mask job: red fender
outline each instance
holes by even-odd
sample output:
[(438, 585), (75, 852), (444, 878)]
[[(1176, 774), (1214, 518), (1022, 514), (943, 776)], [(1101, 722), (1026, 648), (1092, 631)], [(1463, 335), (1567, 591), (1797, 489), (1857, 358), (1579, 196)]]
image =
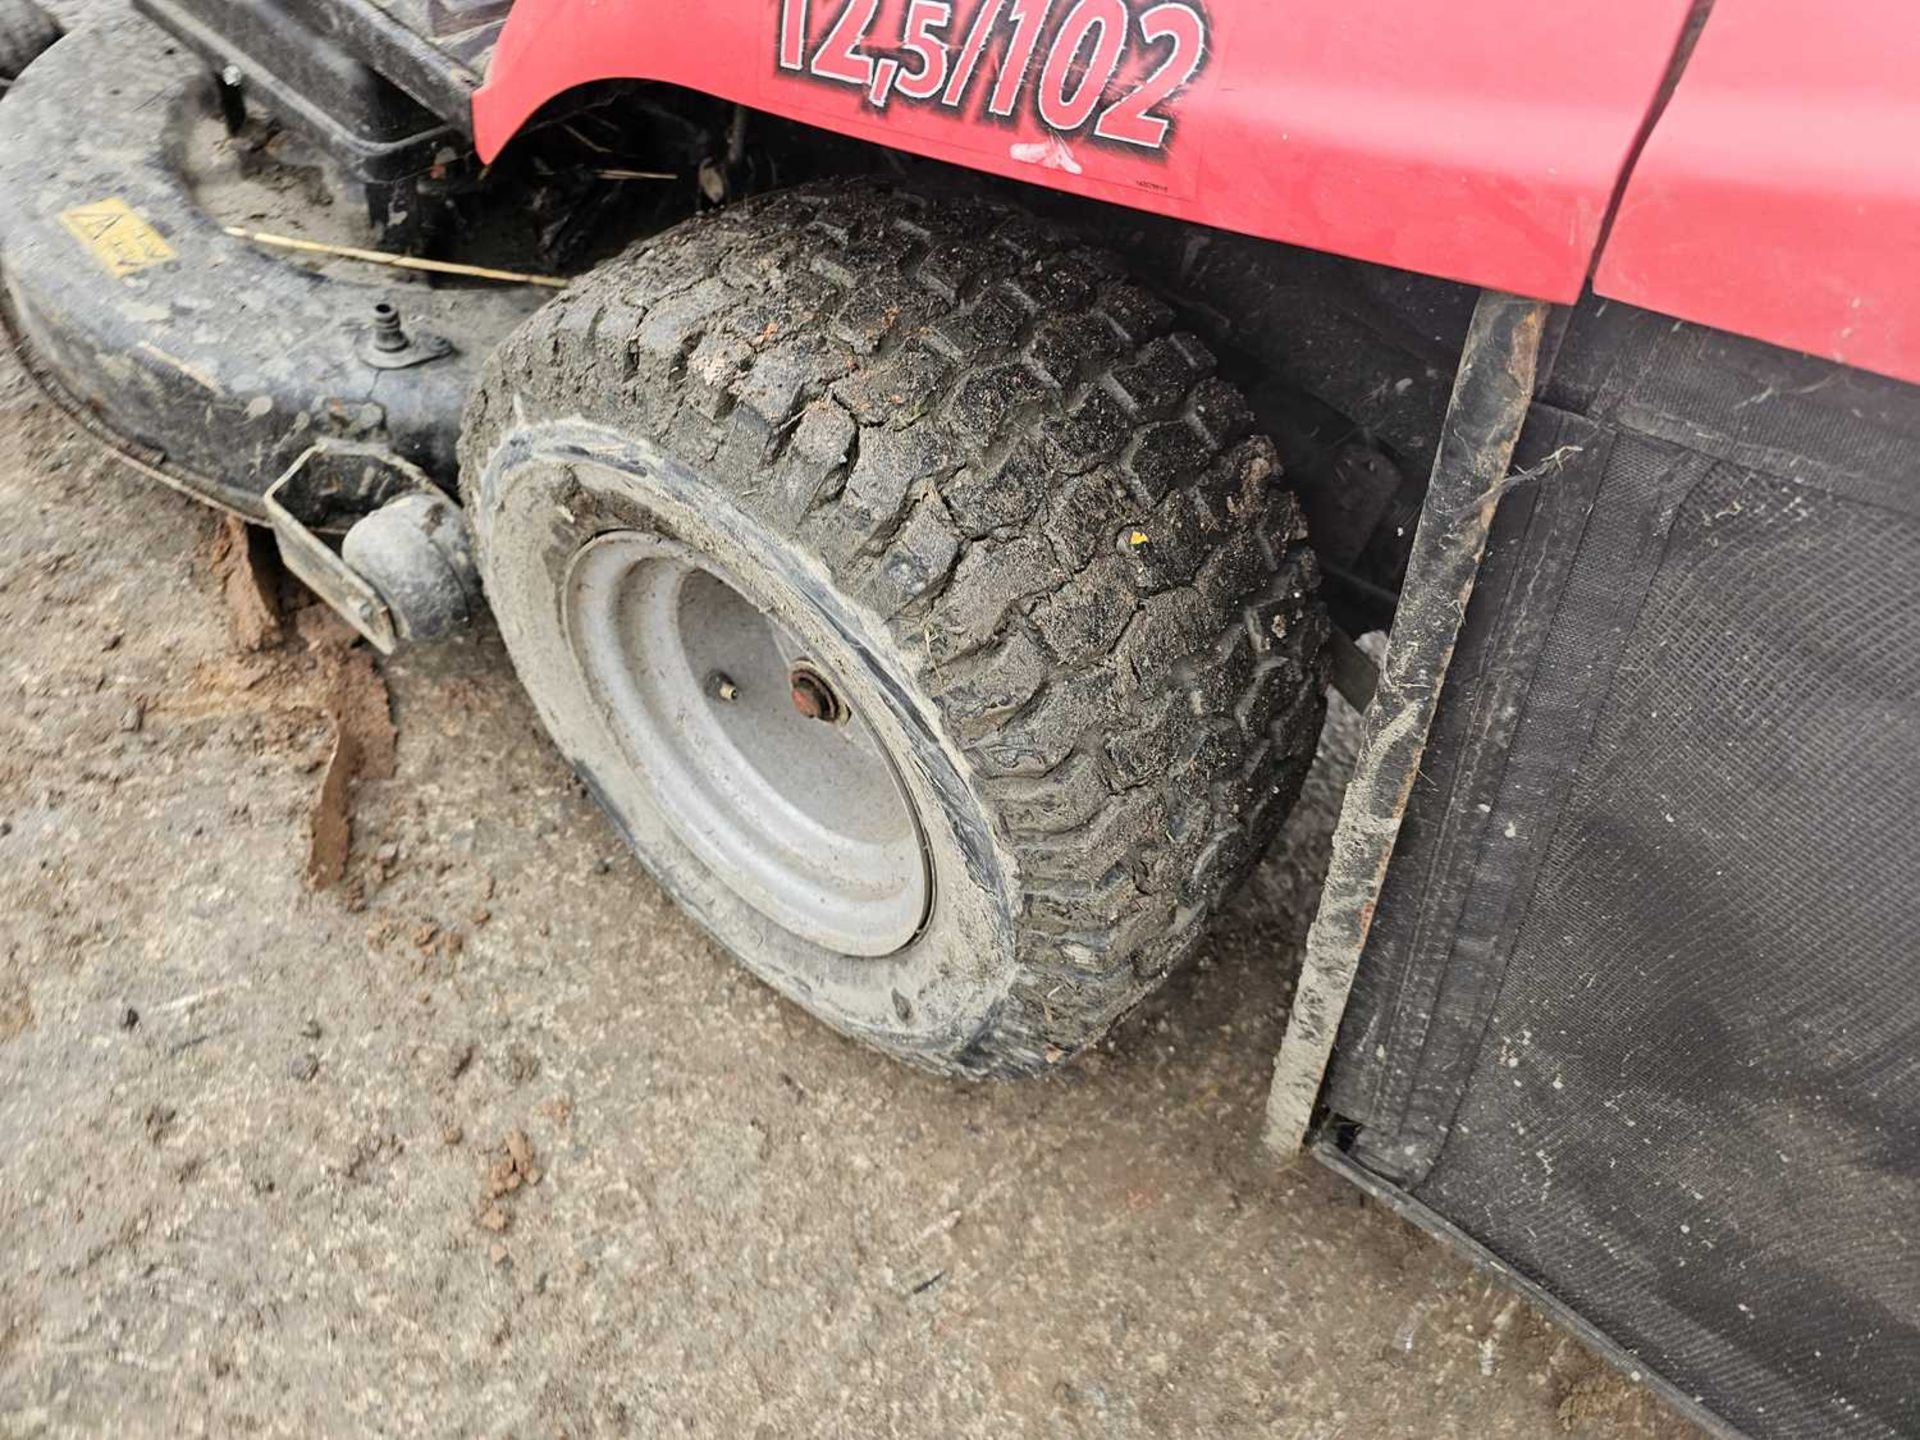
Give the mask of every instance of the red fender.
[(1573, 301), (1585, 282), (1618, 182), (1677, 45), (1690, 0), (518, 0), (473, 109), (480, 154), (490, 159), (543, 102), (579, 84), (620, 77), (665, 81), (941, 160), (1205, 224), (1552, 300)]
[(1612, 206), (1677, 46), (1691, 0), (518, 0), (473, 111), (480, 150), (490, 159), (541, 104), (578, 84), (620, 77), (662, 80), (919, 154), (1195, 222), (1554, 301), (1574, 301), (1599, 258), (1596, 287), (1604, 295), (1918, 382), (1920, 378), (1920, 36), (1910, 0), (1743, 0), (1719, 5), (1627, 185), (1604, 256), (1597, 257)]
[(1920, 383), (1920, 46), (1920, 13), (1910, 0), (1741, 0), (1716, 7), (1677, 90), (1632, 174), (1594, 284), (1600, 294)]

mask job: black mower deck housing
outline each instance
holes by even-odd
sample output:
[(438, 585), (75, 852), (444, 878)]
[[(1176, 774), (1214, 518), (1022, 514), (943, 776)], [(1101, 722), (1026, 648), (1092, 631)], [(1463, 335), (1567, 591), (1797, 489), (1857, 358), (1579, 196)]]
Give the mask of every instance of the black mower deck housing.
[[(205, 60), (129, 17), (70, 34), (30, 68), (0, 110), (0, 263), (8, 322), (37, 377), (129, 458), (177, 487), (250, 519), (265, 521), (264, 491), (317, 439), (379, 444), (452, 489), (460, 414), (479, 362), (512, 327), (538, 306), (545, 292), (522, 286), (438, 287), (357, 267), (351, 273), (295, 262), (226, 233), (193, 192), (183, 158), (196, 128), (218, 123), (219, 95)], [(404, 368), (386, 368), (365, 358), (383, 305), (391, 305), (409, 336), (446, 341), (443, 354)]]

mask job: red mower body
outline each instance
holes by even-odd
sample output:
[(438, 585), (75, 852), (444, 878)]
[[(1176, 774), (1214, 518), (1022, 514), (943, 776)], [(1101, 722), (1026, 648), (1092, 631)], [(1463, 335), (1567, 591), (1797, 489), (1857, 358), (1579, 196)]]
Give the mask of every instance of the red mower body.
[(1713, 16), (1664, 113), (1659, 110), (1694, 7), (1690, 0), (1477, 0), (1467, 5), (1428, 0), (731, 0), (727, 3), (519, 0), (473, 108), (480, 151), (489, 158), (548, 100), (581, 84), (623, 77), (668, 82), (924, 156), (1211, 226), (1557, 302), (1573, 301), (1596, 273), (1599, 293), (1914, 381), (1920, 372), (1920, 104), (1908, 79), (1920, 65), (1920, 32), (1903, 0), (1862, 0), (1836, 12), (1807, 0), (1752, 0)]
[(1920, 381), (1920, 83), (1920, 16), (1902, 0), (1863, 0), (1836, 8), (1813, 0), (1746, 0), (1716, 8), (1675, 92), (1628, 180), (1593, 282), (1599, 294), (1911, 381)]

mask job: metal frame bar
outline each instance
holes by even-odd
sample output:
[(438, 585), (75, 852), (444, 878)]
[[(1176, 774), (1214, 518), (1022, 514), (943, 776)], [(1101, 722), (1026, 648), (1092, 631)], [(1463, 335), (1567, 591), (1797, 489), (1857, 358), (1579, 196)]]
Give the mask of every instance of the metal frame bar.
[(1358, 760), (1343, 801), (1329, 870), (1313, 925), (1267, 1104), (1264, 1143), (1276, 1156), (1291, 1157), (1307, 1142), (1320, 1092), (1478, 573), (1493, 517), (1530, 404), (1552, 305), (1496, 291), (1482, 291), (1469, 328), (1378, 685), (1365, 715)]
[[(394, 13), (394, 0), (290, 0), (290, 7), (309, 21), (320, 33), (338, 38), (347, 48), (363, 58), (392, 83), (451, 126), (470, 136), (472, 131), (471, 100), (482, 81), (481, 74), (425, 33), (431, 28), (428, 6), (417, 1), (404, 7), (414, 13), (419, 29)], [(486, 27), (498, 31), (500, 21)]]

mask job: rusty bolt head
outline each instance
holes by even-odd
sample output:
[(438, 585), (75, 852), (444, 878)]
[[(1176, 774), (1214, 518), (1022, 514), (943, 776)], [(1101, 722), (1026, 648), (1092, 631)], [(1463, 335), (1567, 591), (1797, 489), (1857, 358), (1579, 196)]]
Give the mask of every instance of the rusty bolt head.
[(792, 702), (797, 712), (806, 718), (833, 723), (844, 717), (845, 710), (832, 687), (823, 676), (809, 666), (802, 664), (794, 666), (789, 675)]

